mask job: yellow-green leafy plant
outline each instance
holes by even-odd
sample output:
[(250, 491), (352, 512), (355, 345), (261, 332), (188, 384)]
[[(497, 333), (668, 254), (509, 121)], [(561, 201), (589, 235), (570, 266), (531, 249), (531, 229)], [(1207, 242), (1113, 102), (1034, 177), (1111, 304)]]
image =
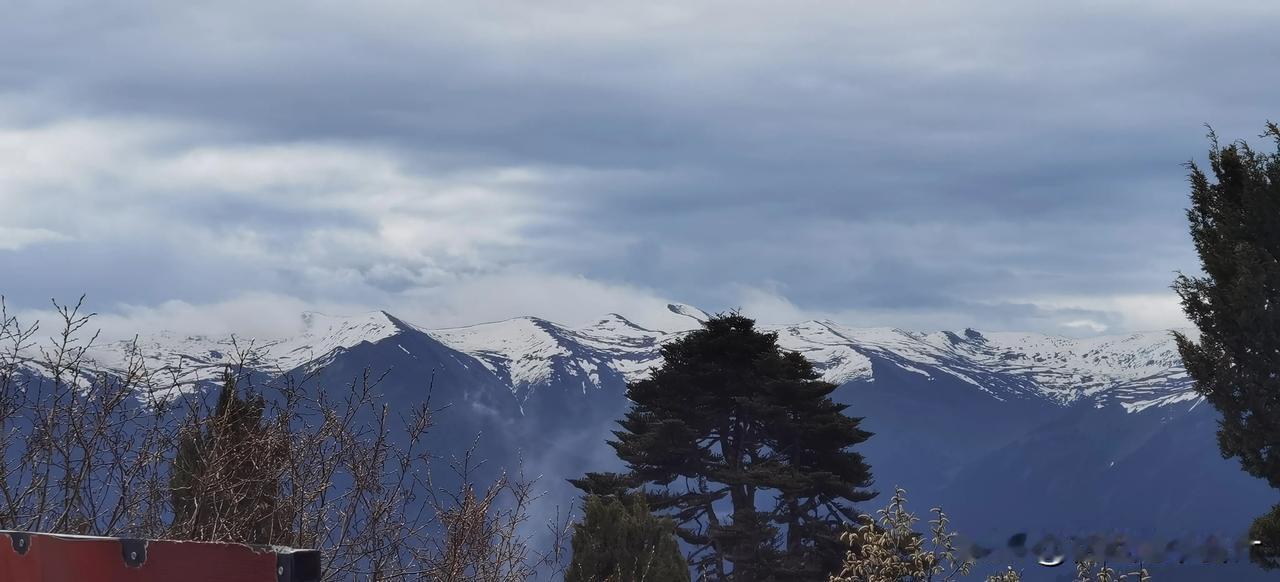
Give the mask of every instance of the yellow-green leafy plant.
[(1077, 569), (1076, 582), (1151, 582), (1151, 577), (1148, 571), (1144, 568), (1139, 567), (1137, 571), (1125, 573), (1119, 573), (1105, 564), (1098, 565), (1091, 560), (1086, 559), (1076, 563)]
[(1021, 576), (1020, 572), (1013, 569), (1012, 566), (1007, 566), (1005, 571), (990, 575), (987, 577), (986, 582), (1021, 582)]
[(905, 492), (902, 488), (895, 488), (895, 492), (887, 507), (877, 511), (878, 518), (862, 514), (862, 524), (854, 530), (845, 533), (841, 539), (849, 546), (841, 571), (830, 578), (830, 582), (909, 582), (932, 581), (947, 582), (968, 574), (974, 561), (960, 557), (954, 542), (956, 533), (948, 531), (949, 520), (940, 508), (932, 508), (935, 518), (929, 521), (931, 534), (927, 548), (925, 536), (912, 530), (918, 518), (907, 510)]

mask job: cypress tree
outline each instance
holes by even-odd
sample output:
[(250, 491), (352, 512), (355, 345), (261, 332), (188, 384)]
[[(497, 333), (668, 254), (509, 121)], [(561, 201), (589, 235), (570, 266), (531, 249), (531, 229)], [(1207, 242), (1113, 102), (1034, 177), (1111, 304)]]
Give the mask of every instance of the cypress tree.
[(592, 473), (571, 482), (588, 493), (612, 493), (626, 488), (643, 492), (654, 510), (670, 516), (677, 522), (677, 535), (692, 548), (691, 563), (704, 577), (741, 582), (776, 580), (823, 580), (839, 566), (845, 549), (838, 539), (846, 524), (858, 518), (852, 504), (872, 498), (870, 470), (860, 454), (850, 449), (871, 436), (830, 397), (836, 386), (823, 381), (805, 358), (779, 349), (776, 334), (759, 332), (751, 319), (735, 313), (713, 317), (700, 328), (663, 347), (664, 364), (649, 377), (627, 386), (631, 405), (610, 443), (630, 470), (623, 474)]
[(690, 580), (688, 565), (681, 553), (673, 533), (675, 524), (669, 519), (656, 517), (651, 514), (643, 496), (590, 495), (585, 500), (583, 521), (576, 524), (572, 541), (573, 557), (564, 582), (639, 582), (654, 580), (677, 582)]
[(170, 476), (170, 492), (173, 510), (173, 536), (186, 539), (264, 544), (269, 543), (287, 543), (289, 539), (277, 507), (280, 488), (279, 461), (287, 447), (262, 421), (266, 403), (261, 396), (243, 398), (238, 394), (235, 378), (228, 374), (225, 378), (213, 414), (205, 419), (192, 418), (180, 436)]
[[(1187, 212), (1192, 236), (1204, 276), (1179, 275), (1174, 284), (1187, 316), (1201, 332), (1197, 341), (1179, 333), (1174, 336), (1188, 374), (1195, 382), (1195, 388), (1221, 415), (1217, 439), (1223, 458), (1236, 458), (1246, 473), (1265, 480), (1273, 487), (1280, 488), (1280, 349), (1280, 127), (1270, 122), (1264, 135), (1275, 141), (1276, 152), (1262, 154), (1241, 141), (1221, 148), (1212, 132), (1209, 159), (1214, 182), (1195, 163), (1190, 163), (1191, 207)], [(1280, 522), (1273, 512), (1257, 519), (1250, 530), (1255, 539), (1273, 542), (1280, 538)], [(1265, 544), (1252, 548), (1253, 560), (1269, 568), (1277, 566), (1277, 546)]]

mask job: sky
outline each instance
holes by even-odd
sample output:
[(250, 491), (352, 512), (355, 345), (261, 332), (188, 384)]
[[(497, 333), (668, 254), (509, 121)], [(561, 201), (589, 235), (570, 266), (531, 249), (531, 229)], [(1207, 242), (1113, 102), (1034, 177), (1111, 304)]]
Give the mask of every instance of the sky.
[(853, 1), (437, 2), (428, 0), (163, 2), (0, 0), (0, 290), (10, 311), (35, 316), (83, 294), (102, 325), (118, 332), (287, 333), (307, 309), (342, 314), (383, 308), (421, 326), (446, 327), (532, 314), (574, 325), (616, 311), (643, 323), (676, 301), (715, 311), (734, 309), (772, 324), (827, 318), (852, 326), (1033, 331), (1078, 336), (1186, 326), (1169, 286), (1177, 272), (1198, 269), (1185, 224), (1187, 161), (1205, 159), (1207, 123), (1225, 140), (1257, 140), (1266, 120), (1280, 119), (1280, 76), (1275, 75), (1280, 5), (1272, 1), (886, 2)]

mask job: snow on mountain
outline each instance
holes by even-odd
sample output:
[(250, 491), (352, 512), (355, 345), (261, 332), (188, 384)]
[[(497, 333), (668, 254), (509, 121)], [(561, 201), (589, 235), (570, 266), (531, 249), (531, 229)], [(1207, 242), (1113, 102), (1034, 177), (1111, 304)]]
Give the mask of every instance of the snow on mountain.
[(245, 338), (230, 336), (181, 335), (167, 332), (125, 340), (110, 341), (91, 347), (88, 356), (94, 366), (105, 371), (120, 373), (139, 363), (150, 373), (165, 383), (186, 388), (216, 378), (226, 367), (244, 364), (253, 369), (271, 373), (280, 373), (307, 365), (318, 366), (331, 359), (335, 354), (365, 342), (376, 343), (405, 330), (407, 325), (382, 310), (355, 316), (333, 316), (312, 312), (302, 313), (303, 332), (295, 336), (286, 338)]
[(492, 372), (515, 389), (549, 380), (554, 372), (553, 366), (556, 358), (572, 355), (570, 348), (560, 341), (560, 327), (539, 318), (527, 317), (457, 328), (432, 330), (428, 333), (449, 347), (473, 356)]
[(660, 346), (684, 332), (667, 332), (645, 329), (617, 314), (610, 314), (598, 321), (573, 331), (573, 337), (595, 357), (604, 361), (628, 382), (640, 379), (647, 375), (651, 369), (662, 364), (658, 351)]
[(810, 322), (778, 328), (782, 346), (805, 353), (823, 372), (826, 380), (839, 383), (855, 380), (873, 380), (867, 356), (875, 356), (921, 374), (943, 373), (985, 390), (998, 398), (1023, 396), (1042, 397), (1063, 405), (1084, 398), (1096, 398), (1137, 410), (1154, 405), (1185, 401), (1195, 397), (1169, 332), (1149, 332), (1079, 339), (1011, 332), (981, 333), (976, 331), (923, 333), (883, 328), (846, 328), (830, 322)]
[(1064, 403), (1079, 397), (1100, 397), (1102, 401), (1120, 404), (1127, 410), (1136, 411), (1153, 406), (1196, 399), (1191, 380), (1186, 373), (1170, 333), (1166, 331), (1070, 340), (1065, 338), (1023, 333), (988, 333), (989, 349), (981, 362), (995, 371), (1025, 375)]
[(872, 361), (848, 336), (848, 329), (843, 334), (832, 324), (814, 321), (804, 323), (776, 328), (779, 345), (785, 349), (799, 352), (812, 362), (823, 375), (823, 379), (830, 382), (841, 383), (857, 380), (872, 380)]
[(140, 366), (162, 383), (183, 387), (216, 378), (223, 369), (237, 364), (243, 355), (245, 363), (255, 368), (270, 368), (272, 363), (263, 357), (278, 342), (249, 340), (233, 337), (212, 337), (200, 335), (180, 335), (169, 332), (161, 332), (154, 335), (138, 337), (134, 340), (118, 340), (94, 346), (88, 352), (90, 364), (103, 371), (121, 373)]
[[(997, 536), (1034, 530), (1072, 532), (1122, 527), (1166, 531), (1229, 532), (1273, 504), (1273, 491), (1220, 456), (1215, 445), (1216, 410), (1199, 404), (1168, 331), (1077, 339), (1013, 332), (920, 332), (890, 328), (858, 328), (823, 320), (791, 324), (759, 326), (777, 333), (780, 347), (802, 353), (827, 381), (844, 385), (833, 397), (864, 419), (864, 428), (875, 435), (861, 446), (882, 492), (900, 484), (925, 506), (943, 505), (969, 533)], [(180, 379), (180, 390), (208, 386), (250, 346), (249, 365), (266, 374), (324, 366), (328, 388), (344, 391), (344, 381), (370, 369), (389, 372), (378, 387), (391, 407), (430, 399), (442, 409), (430, 447), (442, 455), (456, 455), (474, 441), (495, 470), (524, 463), (551, 477), (552, 497), (574, 498), (564, 479), (588, 471), (621, 469), (607, 441), (627, 406), (623, 388), (661, 364), (661, 346), (696, 328), (706, 312), (673, 304), (666, 319), (644, 325), (614, 313), (573, 327), (530, 316), (445, 330), (417, 327), (381, 311), (345, 317), (305, 313), (301, 332), (291, 337), (258, 339), (160, 334), (138, 338), (136, 356), (151, 370)], [(99, 345), (91, 355), (108, 370), (121, 370), (129, 362), (129, 341)]]
[(668, 310), (673, 313), (687, 317), (699, 322), (704, 322), (711, 317), (704, 311), (696, 307), (684, 304), (677, 304), (668, 304)]
[[(1011, 398), (1043, 399), (1066, 405), (1084, 398), (1094, 399), (1099, 405), (1118, 404), (1131, 411), (1196, 399), (1168, 332), (1153, 332), (1082, 339), (1004, 332), (983, 334), (977, 331), (924, 333), (888, 328), (850, 328), (828, 321), (810, 321), (792, 325), (761, 327), (778, 333), (780, 347), (800, 352), (815, 364), (825, 380), (838, 384), (875, 380), (874, 362), (891, 365), (930, 379), (940, 374), (953, 377), (1000, 400)], [(684, 332), (645, 329), (614, 313), (595, 323), (575, 329), (534, 318), (523, 318), (463, 328), (427, 331), (443, 343), (479, 359), (518, 391), (550, 383), (562, 376), (575, 376), (588, 383), (584, 388), (601, 388), (600, 370), (607, 367), (631, 382), (661, 363), (659, 347)]]
[[(689, 323), (661, 330), (644, 327), (614, 313), (579, 327), (569, 327), (531, 316), (463, 327), (438, 329), (414, 327), (382, 311), (347, 317), (303, 313), (303, 332), (293, 337), (255, 340), (231, 337), (185, 336), (163, 333), (129, 342), (112, 342), (98, 347), (91, 354), (106, 370), (124, 370), (133, 347), (149, 369), (189, 384), (215, 377), (218, 371), (247, 354), (247, 364), (267, 372), (319, 366), (353, 346), (393, 341), (399, 333), (422, 333), (450, 348), (474, 358), (523, 401), (545, 385), (576, 386), (585, 394), (639, 379), (661, 363), (660, 346), (692, 329), (709, 315), (696, 307), (672, 304), (668, 309)], [(1041, 399), (1063, 405), (1090, 398), (1097, 406), (1117, 405), (1134, 412), (1196, 398), (1168, 331), (1077, 339), (1016, 332), (918, 332), (888, 328), (855, 328), (828, 321), (809, 321), (790, 325), (761, 325), (777, 334), (782, 348), (799, 352), (812, 361), (825, 380), (838, 384), (875, 381), (877, 366), (891, 366), (931, 380), (943, 375), (958, 380), (997, 399)]]
[(311, 362), (322, 361), (338, 352), (366, 342), (373, 344), (410, 329), (409, 325), (382, 310), (353, 317), (339, 317), (310, 312), (302, 314), (306, 330), (299, 336), (282, 340), (269, 346), (271, 353), (279, 358), (278, 367), (284, 370), (292, 369)]
[(661, 344), (676, 333), (646, 329), (617, 314), (610, 314), (596, 322), (577, 328), (569, 328), (539, 318), (527, 317), (458, 328), (426, 330), (428, 334), (450, 347), (474, 357), (505, 382), (518, 394), (524, 396), (541, 386), (574, 377), (584, 391), (602, 388), (603, 382), (602, 371), (610, 371), (628, 381), (638, 379), (659, 363), (658, 350)]

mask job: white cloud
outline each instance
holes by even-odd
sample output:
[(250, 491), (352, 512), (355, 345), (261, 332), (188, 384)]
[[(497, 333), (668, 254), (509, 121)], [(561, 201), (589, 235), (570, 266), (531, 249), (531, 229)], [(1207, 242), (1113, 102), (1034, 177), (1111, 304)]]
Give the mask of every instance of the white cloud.
[(70, 237), (48, 229), (40, 228), (24, 228), (0, 226), (0, 250), (19, 250), (32, 245), (43, 243), (69, 240)]
[(466, 278), (445, 287), (417, 289), (398, 299), (395, 310), (417, 325), (434, 328), (466, 325), (528, 315), (537, 316), (568, 325), (586, 324), (608, 313), (620, 313), (640, 325), (663, 329), (686, 326), (690, 320), (670, 312), (666, 305), (679, 300), (664, 297), (659, 291), (623, 284), (598, 281), (579, 276), (560, 275), (515, 270), (504, 273)]
[(835, 319), (833, 313), (804, 309), (794, 304), (780, 293), (776, 288), (770, 289), (746, 286), (736, 289), (737, 300), (733, 304), (732, 308), (741, 310), (743, 314), (764, 323), (771, 323), (776, 324), (797, 322), (816, 319)]
[[(87, 297), (83, 313), (95, 312), (90, 329), (100, 330), (105, 339), (121, 339), (164, 332), (186, 335), (237, 335), (243, 338), (279, 338), (294, 335), (303, 330), (302, 313), (312, 311), (338, 316), (355, 315), (383, 309), (411, 323), (426, 328), (454, 327), (530, 315), (572, 326), (588, 324), (607, 313), (620, 313), (642, 326), (658, 329), (685, 329), (692, 321), (667, 310), (669, 300), (652, 290), (571, 276), (526, 272), (513, 272), (462, 278), (452, 284), (418, 288), (374, 302), (363, 303), (304, 299), (275, 292), (244, 292), (227, 299), (205, 303), (171, 300), (155, 305), (128, 304), (102, 305)], [(52, 309), (23, 309), (16, 314), (23, 323), (39, 322), (46, 331), (60, 319)]]
[[(891, 4), (727, 2), (598, 3), (563, 0), (533, 4), (374, 0), (355, 10), (340, 4), (231, 2), (200, 11), (174, 3), (123, 2), (106, 11), (52, 4), (22, 8), (0, 22), (0, 105), (0, 267), (21, 270), (25, 281), (9, 281), (29, 304), (52, 293), (83, 292), (146, 326), (165, 318), (209, 325), (194, 309), (271, 296), (283, 311), (326, 302), (359, 309), (385, 307), (428, 325), (451, 325), (531, 313), (574, 323), (607, 311), (662, 314), (663, 297), (733, 308), (772, 323), (812, 318), (919, 329), (1014, 328), (1070, 333), (1165, 327), (1182, 321), (1161, 292), (1174, 270), (1194, 264), (1177, 195), (1185, 190), (1178, 162), (1203, 150), (1199, 124), (1210, 120), (1232, 137), (1256, 130), (1270, 86), (1257, 80), (1258, 55), (1273, 55), (1275, 3), (1249, 1), (1207, 15), (1189, 0), (1030, 6), (1007, 1), (931, 2), (912, 10)], [(1210, 65), (1220, 83), (1196, 81)], [(1220, 62), (1218, 52), (1257, 57)], [(1237, 96), (1229, 108), (1219, 102), (1223, 90)]]
[[(897, 327), (920, 331), (928, 331), (944, 329), (959, 329), (970, 326), (989, 328), (976, 323), (977, 317), (961, 309), (925, 308), (899, 309), (813, 309), (799, 306), (787, 298), (778, 286), (768, 287), (741, 286), (735, 289), (733, 307), (741, 309), (743, 314), (764, 323), (785, 324), (811, 320), (829, 320), (853, 327)], [(849, 293), (857, 293), (851, 289)]]
[[(96, 305), (91, 296), (86, 298), (80, 315), (93, 314), (86, 331), (99, 331), (104, 340), (128, 339), (136, 335), (145, 336), (165, 332), (181, 335), (200, 335), (223, 336), (234, 334), (243, 339), (288, 337), (303, 330), (302, 313), (310, 311), (344, 314), (358, 314), (369, 310), (368, 306), (304, 301), (294, 297), (262, 292), (251, 292), (221, 301), (199, 304), (178, 300), (171, 300), (155, 305), (120, 304), (109, 306)], [(21, 310), (15, 314), (25, 326), (38, 322), (42, 330), (41, 337), (49, 336), (61, 322), (59, 315), (50, 308)]]
[[(243, 338), (275, 338), (293, 335), (302, 331), (301, 313), (312, 310), (333, 315), (353, 315), (383, 309), (423, 328), (445, 328), (531, 315), (572, 326), (587, 324), (608, 313), (619, 313), (644, 326), (657, 329), (686, 329), (693, 325), (688, 318), (671, 313), (667, 305), (680, 300), (643, 287), (547, 273), (513, 271), (460, 278), (447, 286), (419, 287), (371, 303), (305, 300), (288, 295), (266, 292), (245, 292), (225, 300), (203, 303), (172, 300), (155, 305), (120, 304), (98, 307), (90, 296), (85, 309), (96, 311), (92, 328), (102, 330), (104, 339), (121, 339), (164, 331), (192, 335), (237, 335)], [(986, 325), (966, 309), (896, 310), (816, 310), (799, 307), (774, 288), (738, 287), (729, 306), (763, 323), (780, 324), (812, 320), (829, 320), (855, 327), (895, 327), (923, 331), (975, 327), (988, 331), (1039, 329), (1046, 332), (1079, 337), (1130, 330), (1152, 331), (1188, 327), (1174, 300), (1161, 296), (1039, 298), (1033, 305), (1039, 310), (1022, 318), (995, 320)], [(17, 313), (23, 322), (41, 321), (46, 329), (58, 319), (51, 310), (27, 310)], [(1098, 317), (1081, 317), (1081, 313), (1094, 313)]]
[(747, 315), (769, 323), (792, 323), (805, 320), (830, 320), (857, 327), (873, 327), (886, 326), (925, 331), (971, 327), (989, 331), (1035, 331), (1072, 336), (1083, 336), (1134, 331), (1155, 331), (1190, 327), (1190, 322), (1184, 317), (1176, 294), (1126, 294), (1079, 296), (1046, 296), (1009, 298), (999, 302), (961, 303), (931, 308), (883, 309), (846, 309), (828, 310), (804, 308), (795, 304), (776, 285), (771, 287), (740, 287), (735, 290), (736, 304)]
[[(585, 230), (549, 239), (544, 233), (575, 229), (556, 196), (558, 188), (610, 179), (610, 173), (560, 167), (510, 166), (431, 169), (416, 167), (394, 150), (342, 142), (251, 144), (209, 142), (190, 126), (126, 120), (79, 120), (22, 128), (0, 128), (0, 196), (7, 218), (29, 226), (0, 228), (0, 250), (18, 250), (43, 242), (70, 241), (109, 246), (127, 241), (170, 250), (177, 260), (209, 263), (208, 283), (227, 286), (218, 300), (195, 305), (179, 294), (151, 306), (120, 298), (99, 323), (121, 334), (166, 328), (183, 331), (262, 333), (288, 329), (306, 309), (353, 311), (388, 308), (419, 324), (435, 328), (531, 314), (575, 325), (607, 312), (619, 312), (655, 326), (672, 324), (663, 291), (577, 277), (539, 267), (540, 253), (583, 255), (606, 261), (631, 234)], [(1172, 294), (1015, 297), (1003, 301), (1033, 306), (1043, 312), (994, 322), (963, 306), (892, 308), (814, 309), (794, 304), (783, 285), (727, 284), (724, 304), (771, 324), (826, 318), (857, 326), (889, 325), (922, 329), (973, 327), (1034, 329), (1073, 334), (1186, 326)], [(889, 244), (889, 257), (912, 241), (931, 252), (905, 258), (920, 264), (945, 264), (944, 247), (956, 247), (959, 231), (839, 223), (808, 235), (825, 244), (848, 248), (844, 259), (876, 260), (874, 243)], [(218, 279), (219, 265), (233, 264), (248, 274), (233, 282)], [(120, 273), (140, 281), (154, 278), (155, 273)], [(857, 245), (845, 239), (867, 237)]]
[(531, 228), (552, 229), (564, 220), (551, 200), (555, 189), (577, 181), (597, 179), (592, 172), (563, 168), (519, 166), (471, 167), (464, 170), (414, 168), (397, 152), (357, 143), (292, 143), (268, 144), (209, 143), (196, 128), (128, 120), (77, 120), (23, 128), (0, 128), (0, 200), (6, 219), (33, 226), (0, 229), (0, 249), (14, 249), (40, 242), (72, 237), (99, 246), (129, 241), (216, 263), (230, 261), (243, 268), (293, 271), (347, 286), (353, 275), (362, 284), (377, 286), (393, 279), (404, 285), (434, 285), (449, 282), (456, 274), (490, 271), (537, 254), (536, 243), (524, 234)]
[(1074, 319), (1062, 322), (1065, 326), (1090, 330), (1095, 332), (1154, 331), (1190, 327), (1190, 322), (1182, 311), (1178, 296), (1171, 291), (1163, 294), (1122, 294), (1087, 296), (1044, 296), (1029, 298), (1024, 301), (1049, 310), (1067, 311), (1072, 310), (1093, 311), (1112, 315), (1116, 320), (1116, 324), (1110, 325), (1087, 319)]
[(1086, 319), (1075, 319), (1062, 322), (1061, 325), (1068, 328), (1080, 330), (1097, 334), (1107, 331), (1108, 327), (1106, 324)]
[[(410, 171), (396, 153), (359, 144), (190, 144), (201, 139), (199, 131), (141, 121), (80, 120), (22, 129), (0, 128), (0, 195), (10, 215), (31, 221), (65, 222), (97, 238), (119, 234), (122, 227), (144, 224), (154, 233), (199, 227), (202, 220), (217, 221), (206, 211), (278, 212), (302, 215), (329, 212), (361, 231), (370, 245), (387, 247), (391, 253), (413, 253), (412, 248), (513, 241), (513, 232), (536, 221), (535, 210), (521, 200), (532, 193), (510, 185), (509, 168), (476, 169), (461, 175), (427, 175)], [(525, 170), (533, 175), (521, 184), (535, 188), (550, 181), (533, 170)], [(404, 227), (422, 230), (425, 235), (403, 236)]]

